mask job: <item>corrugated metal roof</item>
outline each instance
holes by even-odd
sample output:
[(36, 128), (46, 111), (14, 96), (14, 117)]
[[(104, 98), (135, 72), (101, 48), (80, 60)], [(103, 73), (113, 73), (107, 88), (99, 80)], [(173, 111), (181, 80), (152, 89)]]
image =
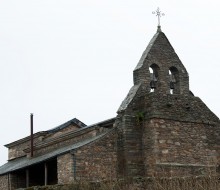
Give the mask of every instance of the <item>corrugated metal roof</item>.
[(45, 154), (41, 156), (30, 158), (24, 157), (20, 158), (10, 161), (2, 166), (0, 168), (0, 175), (1, 175), (14, 171), (31, 166), (32, 165), (37, 164), (44, 161), (52, 158), (70, 151), (81, 147), (85, 145), (95, 141), (103, 137), (114, 129), (111, 129), (97, 136), (93, 137), (92, 137), (81, 142), (76, 143), (65, 147), (60, 148), (49, 153)]

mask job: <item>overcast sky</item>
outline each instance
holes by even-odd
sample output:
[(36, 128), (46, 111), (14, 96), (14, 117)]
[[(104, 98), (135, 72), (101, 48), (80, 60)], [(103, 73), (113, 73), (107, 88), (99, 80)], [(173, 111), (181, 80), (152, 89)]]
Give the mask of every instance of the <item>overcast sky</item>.
[(157, 25), (157, 17), (151, 13), (158, 7), (166, 14), (161, 20), (162, 30), (166, 35), (188, 71), (190, 79), (190, 88), (193, 93), (201, 98), (216, 115), (220, 117), (220, 105), (219, 101), (220, 93), (219, 85), (220, 81), (220, 21), (219, 0), (187, 0), (181, 1), (165, 0), (54, 0), (0, 0), (0, 86), (1, 90), (0, 107), (0, 166), (7, 161), (7, 150), (3, 145), (29, 135), (29, 122), (30, 113), (34, 113), (34, 132), (43, 131), (57, 126), (75, 117), (88, 125), (114, 117), (119, 106), (133, 84), (133, 71), (148, 43), (155, 33)]

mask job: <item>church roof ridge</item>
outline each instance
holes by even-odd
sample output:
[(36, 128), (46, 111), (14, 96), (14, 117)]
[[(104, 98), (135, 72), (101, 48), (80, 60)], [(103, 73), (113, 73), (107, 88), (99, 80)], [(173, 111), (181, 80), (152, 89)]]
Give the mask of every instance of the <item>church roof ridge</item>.
[(161, 27), (159, 25), (156, 33), (157, 34), (154, 34), (153, 38), (152, 38), (147, 46), (147, 47), (143, 53), (135, 69), (133, 70), (137, 70), (143, 66), (144, 61), (146, 58), (148, 54), (156, 40), (160, 33), (164, 33), (161, 31)]

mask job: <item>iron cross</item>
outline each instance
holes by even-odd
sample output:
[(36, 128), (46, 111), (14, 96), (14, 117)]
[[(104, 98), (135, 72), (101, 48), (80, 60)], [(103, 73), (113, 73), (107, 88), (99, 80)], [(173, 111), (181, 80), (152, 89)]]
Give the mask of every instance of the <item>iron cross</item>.
[(158, 18), (158, 26), (160, 26), (160, 17), (165, 15), (163, 12), (162, 14), (160, 10), (158, 6), (157, 10), (152, 12), (152, 14), (156, 14), (156, 15)]

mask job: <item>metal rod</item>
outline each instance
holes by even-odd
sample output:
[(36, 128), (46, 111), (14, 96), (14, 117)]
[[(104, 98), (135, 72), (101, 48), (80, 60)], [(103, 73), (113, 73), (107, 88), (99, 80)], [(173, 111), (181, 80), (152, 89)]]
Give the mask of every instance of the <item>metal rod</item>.
[(30, 119), (31, 133), (31, 137), (30, 135), (31, 139), (31, 157), (33, 157), (33, 139), (34, 141), (33, 136), (33, 115), (31, 112)]

